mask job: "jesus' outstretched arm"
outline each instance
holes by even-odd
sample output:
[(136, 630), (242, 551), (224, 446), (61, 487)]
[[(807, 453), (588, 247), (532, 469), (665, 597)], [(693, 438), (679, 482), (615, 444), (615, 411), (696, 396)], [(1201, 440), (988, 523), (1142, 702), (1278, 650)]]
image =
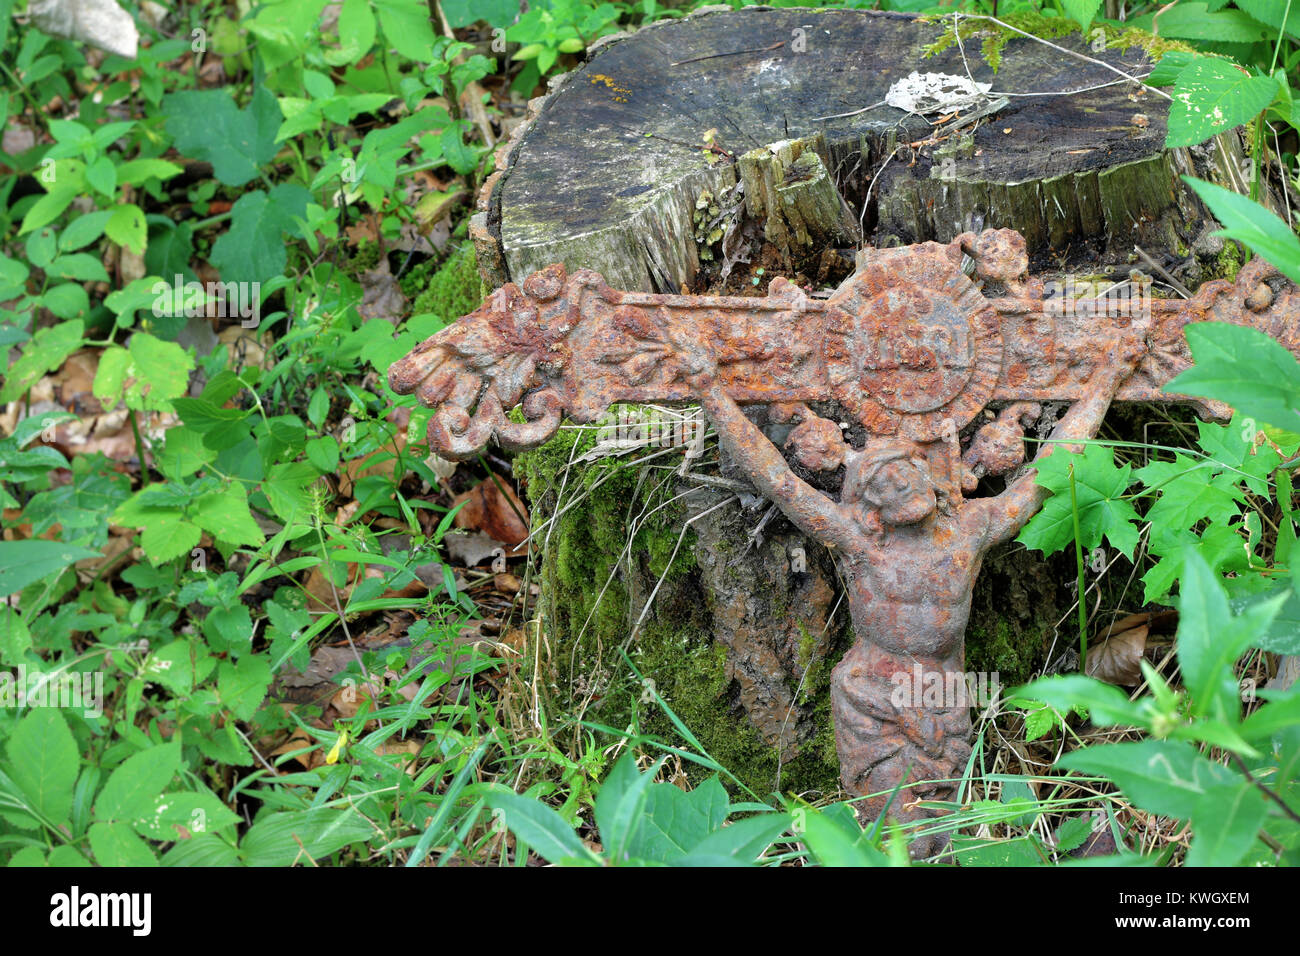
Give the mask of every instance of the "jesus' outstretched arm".
[(793, 473), (780, 452), (744, 414), (734, 400), (720, 386), (713, 384), (704, 393), (701, 404), (716, 430), (722, 447), (764, 496), (779, 506), (785, 515), (805, 533), (827, 546), (844, 549), (851, 548), (858, 534), (852, 515), (828, 496), (804, 482)]

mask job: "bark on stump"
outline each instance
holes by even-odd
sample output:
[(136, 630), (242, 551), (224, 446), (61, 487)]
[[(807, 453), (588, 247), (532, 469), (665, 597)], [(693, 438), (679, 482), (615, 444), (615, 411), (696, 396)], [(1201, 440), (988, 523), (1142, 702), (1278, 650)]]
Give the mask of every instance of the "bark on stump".
[[(718, 263), (746, 244), (753, 265), (776, 261), (790, 274), (826, 280), (826, 248), (854, 245), (861, 222), (867, 243), (879, 245), (950, 239), (971, 228), (1015, 228), (1027, 237), (1036, 272), (1054, 267), (1094, 273), (1098, 258), (1110, 259), (1126, 277), (1134, 243), (1167, 260), (1186, 285), (1198, 284), (1222, 243), (1207, 236), (1215, 225), (1178, 177), (1187, 173), (1226, 183), (1239, 175), (1244, 154), (1234, 132), (1193, 150), (1163, 150), (1168, 101), (1107, 69), (1023, 38), (1007, 40), (996, 75), (969, 40), (928, 58), (922, 54), (949, 28), (893, 13), (753, 8), (701, 12), (601, 43), (579, 69), (551, 81), (549, 95), (535, 100), (485, 185), (471, 229), (484, 278), (493, 288), (555, 262), (598, 271), (616, 288), (647, 291), (718, 290)], [(776, 751), (771, 767), (815, 750), (833, 764), (821, 683), (848, 631), (848, 614), (834, 611), (840, 591), (829, 556), (777, 517), (755, 547), (748, 532), (756, 518), (730, 507), (691, 521), (687, 536), (676, 535), (687, 515), (678, 510), (665, 538), (687, 540), (668, 562), (682, 578), (661, 588), (651, 560), (619, 563), (627, 632), (647, 622), (689, 621), (726, 650), (725, 692), (715, 706), (752, 726), (758, 741)], [(1055, 576), (1025, 572), (1034, 559), (1007, 554), (990, 560), (975, 589), (970, 640), (1012, 653), (1027, 636), (1041, 656), (1058, 585)], [(1007, 105), (957, 133), (937, 135), (932, 120), (885, 106), (840, 116), (884, 101), (892, 84), (914, 71), (972, 78), (1007, 98)], [(566, 545), (553, 534), (541, 557), (550, 592), (543, 623), (552, 646), (573, 640), (580, 624), (556, 601)], [(1140, 46), (1094, 53), (1075, 36), (1052, 41), (1137, 77), (1152, 65)], [(535, 515), (546, 521), (557, 488), (531, 487)], [(701, 204), (720, 207), (699, 239)], [(1024, 603), (1007, 606), (1007, 577), (1020, 588)], [(576, 671), (595, 660), (575, 651), (566, 657)], [(739, 285), (762, 293), (757, 267)], [(612, 634), (596, 640), (607, 657)], [(993, 649), (981, 664), (998, 669)], [(851, 250), (844, 250), (840, 265), (851, 269)], [(684, 563), (693, 534), (695, 559)], [(697, 494), (690, 515), (704, 512)], [(602, 658), (595, 669), (618, 667)]]

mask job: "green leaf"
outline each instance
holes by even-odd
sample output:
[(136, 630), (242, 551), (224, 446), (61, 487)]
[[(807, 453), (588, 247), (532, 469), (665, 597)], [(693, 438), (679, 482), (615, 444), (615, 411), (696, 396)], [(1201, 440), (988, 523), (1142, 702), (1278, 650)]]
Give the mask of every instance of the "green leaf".
[(223, 839), (213, 834), (201, 834), (179, 842), (163, 855), (163, 866), (190, 867), (238, 867), (241, 861), (238, 852)]
[(1241, 414), (1278, 427), (1300, 432), (1300, 363), (1284, 348), (1262, 332), (1250, 327), (1216, 322), (1187, 324), (1184, 330), (1195, 364), (1164, 386), (1164, 392), (1210, 398), (1230, 404)]
[(1063, 8), (1067, 16), (1079, 23), (1082, 29), (1086, 33), (1093, 20), (1096, 16), (1101, 6), (1102, 0), (1062, 0)]
[(1157, 489), (1157, 500), (1148, 511), (1145, 519), (1164, 531), (1187, 530), (1203, 520), (1224, 523), (1240, 514), (1239, 503), (1245, 496), (1237, 489), (1233, 475), (1216, 474), (1212, 463), (1198, 462), (1179, 454), (1172, 462), (1154, 461), (1133, 473), (1150, 488)]
[(311, 866), (313, 862), (322, 863), (333, 853), (351, 844), (364, 842), (376, 835), (374, 828), (360, 813), (353, 810), (319, 808), (305, 811), (283, 811), (260, 815), (240, 842), (239, 852), (246, 865), (280, 867), (295, 865)]
[(1098, 546), (1103, 538), (1131, 559), (1138, 537), (1136, 524), (1140, 518), (1132, 504), (1122, 496), (1133, 482), (1130, 463), (1116, 468), (1113, 449), (1099, 444), (1088, 444), (1082, 455), (1070, 455), (1059, 449), (1038, 463), (1037, 483), (1053, 492), (1040, 511), (1023, 529), (1016, 540), (1030, 548), (1036, 548), (1050, 555), (1074, 540), (1074, 522), (1069, 471), (1073, 463), (1081, 543), (1086, 550)]
[(1232, 616), (1224, 585), (1197, 553), (1189, 551), (1185, 556), (1179, 601), (1179, 623), (1176, 638), (1176, 651), (1185, 685), (1191, 697), (1193, 714), (1235, 725), (1241, 719), (1235, 663), (1258, 633), (1267, 631), (1288, 596), (1280, 595), (1251, 606), (1244, 614)]
[(644, 822), (644, 811), (648, 798), (648, 790), (664, 758), (654, 765), (651, 770), (643, 775), (637, 768), (634, 754), (628, 751), (614, 766), (601, 786), (595, 802), (595, 818), (607, 858), (616, 864), (630, 860), (630, 848), (639, 828)]
[(1097, 725), (1145, 726), (1147, 722), (1143, 708), (1137, 703), (1129, 700), (1127, 695), (1117, 687), (1080, 674), (1069, 674), (1041, 678), (1008, 693), (1008, 699), (1024, 704), (1034, 701), (1040, 701), (1053, 707), (1062, 714), (1074, 709), (1086, 708), (1092, 721)]
[(118, 183), (136, 186), (140, 185), (151, 179), (166, 180), (183, 173), (183, 167), (169, 161), (157, 158), (144, 158), (121, 163), (116, 169), (116, 178)]
[(163, 341), (147, 333), (137, 332), (132, 336), (127, 349), (112, 345), (102, 353), (93, 385), (93, 393), (109, 410), (122, 398), (130, 409), (172, 412), (171, 400), (183, 396), (188, 388), (189, 376), (195, 365), (188, 352), (175, 343)]
[(1239, 863), (1254, 843), (1267, 815), (1269, 805), (1262, 793), (1250, 782), (1241, 781), (1212, 788), (1199, 800), (1191, 815), (1193, 838), (1185, 864), (1193, 867), (1206, 866), (1231, 867)]
[(1090, 746), (1066, 754), (1057, 760), (1057, 766), (1111, 779), (1137, 805), (1152, 812), (1190, 820), (1201, 799), (1210, 790), (1232, 780), (1229, 770), (1203, 757), (1192, 744), (1179, 741), (1144, 740), (1137, 742)]
[(193, 686), (194, 669), (192, 661), (193, 649), (189, 640), (177, 640), (165, 645), (151, 653), (145, 665), (143, 675), (146, 680), (164, 686), (179, 695), (187, 696), (191, 693)]
[(631, 858), (669, 863), (691, 851), (711, 833), (721, 827), (729, 812), (731, 802), (715, 775), (688, 792), (670, 783), (655, 783), (650, 786), (647, 793), (643, 821), (628, 845), (628, 853)]
[(436, 39), (431, 26), (428, 8), (421, 0), (375, 0), (374, 4), (387, 44), (409, 59), (419, 63), (428, 63), (432, 58), (432, 52)]
[(109, 277), (100, 260), (88, 254), (75, 253), (61, 255), (54, 259), (46, 269), (47, 276), (70, 279), (81, 281), (96, 281), (109, 282)]
[(52, 581), (66, 567), (78, 561), (101, 556), (99, 551), (55, 541), (40, 539), (23, 539), (14, 541), (0, 541), (0, 596), (12, 595), (33, 583), (47, 578)]
[(192, 512), (192, 519), (202, 528), (210, 532), (220, 541), (232, 545), (261, 545), (266, 538), (251, 515), (248, 503), (247, 493), (241, 484), (231, 483), (221, 490), (201, 496), (195, 503)]
[(41, 298), (41, 304), (60, 319), (79, 320), (85, 317), (89, 311), (89, 298), (83, 287), (74, 281), (49, 288)]
[(8, 368), (4, 385), (0, 389), (0, 404), (7, 403), (21, 396), (45, 374), (59, 367), (69, 355), (81, 346), (84, 324), (80, 319), (38, 330), (30, 341), (23, 347), (21, 357)]
[(1067, 818), (1056, 831), (1056, 848), (1059, 853), (1066, 854), (1083, 845), (1092, 831), (1093, 821), (1086, 815)]
[(210, 259), (225, 281), (260, 282), (283, 273), (287, 260), (283, 234), (297, 229), (295, 219), (304, 216), (311, 194), (303, 187), (290, 183), (281, 183), (268, 192), (258, 191), (246, 193), (233, 205), (231, 228), (214, 243)]
[(228, 186), (240, 186), (259, 175), (260, 167), (273, 159), (277, 151), (275, 135), (282, 118), (275, 96), (265, 84), (257, 84), (250, 106), (240, 111), (225, 89), (176, 92), (163, 97), (162, 107), (167, 131), (173, 138), (175, 148), (184, 155), (211, 163), (216, 178)]
[[(1206, 3), (1183, 1), (1160, 13), (1157, 23), (1160, 36), (1187, 39), (1206, 40), (1218, 42), (1251, 43), (1264, 39), (1264, 31), (1261, 24), (1248, 15), (1238, 10), (1221, 10), (1211, 13)], [(1149, 29), (1150, 18), (1144, 18), (1143, 29)]]
[(118, 821), (130, 824), (149, 817), (152, 813), (158, 796), (168, 785), (179, 769), (181, 758), (181, 748), (178, 742), (154, 746), (128, 757), (111, 774), (93, 803), (95, 820), (107, 822)]
[(117, 171), (110, 157), (102, 155), (85, 169), (85, 180), (97, 191), (110, 200), (115, 196), (118, 183), (117, 176)]
[(237, 824), (241, 818), (223, 804), (214, 794), (206, 790), (200, 792), (186, 791), (161, 794), (154, 798), (152, 812), (135, 824), (136, 833), (157, 840), (172, 841), (191, 838), (201, 833), (214, 833)]
[(143, 255), (147, 245), (147, 228), (145, 214), (136, 204), (124, 204), (116, 207), (105, 227), (105, 234), (113, 241), (137, 255)]
[(223, 661), (218, 670), (218, 693), (224, 706), (242, 721), (250, 719), (264, 700), (272, 678), (270, 666), (265, 658), (258, 656), (244, 656), (235, 664)]
[(336, 439), (332, 436), (328, 435), (322, 437), (309, 440), (306, 444), (305, 450), (309, 461), (323, 473), (330, 474), (336, 470), (339, 462), (339, 447)]
[(1165, 147), (1170, 148), (1195, 145), (1227, 130), (1241, 125), (1263, 111), (1272, 102), (1278, 91), (1278, 80), (1268, 76), (1253, 76), (1243, 69), (1227, 61), (1206, 57), (1196, 59), (1179, 74), (1172, 96)]
[(591, 865), (598, 860), (557, 812), (534, 798), (518, 795), (502, 787), (494, 786), (485, 793), (484, 802), (494, 811), (493, 817), (503, 823), (516, 837), (549, 862), (558, 865), (570, 864)]
[(444, 157), (453, 170), (462, 175), (467, 175), (473, 172), (478, 164), (478, 153), (464, 142), (464, 136), (459, 123), (453, 123), (442, 130), (439, 137)]
[(818, 863), (828, 867), (876, 867), (889, 865), (884, 854), (869, 843), (864, 832), (854, 824), (855, 834), (842, 824), (834, 822), (824, 813), (811, 808), (800, 808), (794, 815), (796, 833)]
[(153, 867), (157, 865), (157, 859), (146, 843), (132, 831), (129, 824), (96, 822), (88, 830), (89, 841), (97, 863), (106, 867)]
[(35, 810), (57, 825), (67, 823), (72, 805), (73, 790), (80, 767), (80, 757), (76, 743), (63, 717), (56, 708), (34, 708), (14, 726), (7, 747), (11, 777)]
[(1247, 718), (1240, 728), (1242, 737), (1250, 741), (1267, 740), (1279, 731), (1300, 725), (1300, 686), (1294, 686), (1286, 692), (1265, 689), (1258, 692), (1267, 702)]
[(675, 861), (678, 866), (718, 865), (719, 859), (728, 859), (742, 865), (752, 865), (791, 825), (791, 815), (780, 813), (764, 813), (755, 816), (739, 820), (714, 831), (697, 844), (684, 856)]
[(326, 51), (326, 58), (333, 66), (354, 63), (368, 53), (374, 43), (376, 32), (376, 21), (368, 0), (344, 0), (338, 17), (338, 34), (341, 48), (337, 52)]
[(201, 538), (201, 529), (177, 514), (159, 514), (151, 517), (142, 529), (141, 546), (152, 564), (157, 565), (173, 560), (179, 556), (188, 554), (198, 545)]
[(1294, 282), (1300, 284), (1300, 240), (1284, 221), (1261, 205), (1240, 194), (1208, 182), (1184, 175), (1184, 180), (1197, 194), (1224, 228), (1212, 234), (1238, 240), (1269, 262)]

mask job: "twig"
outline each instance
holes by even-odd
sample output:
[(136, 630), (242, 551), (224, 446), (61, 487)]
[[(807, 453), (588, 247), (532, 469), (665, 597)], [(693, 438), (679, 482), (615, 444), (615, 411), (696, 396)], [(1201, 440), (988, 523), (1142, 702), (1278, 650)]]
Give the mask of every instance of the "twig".
[(1238, 755), (1227, 750), (1230, 758), (1247, 780), (1263, 793), (1265, 797), (1281, 808), (1285, 815), (1295, 823), (1300, 823), (1300, 815), (1295, 811), (1273, 791), (1252, 775), (1249, 769)]
[(1159, 274), (1167, 284), (1185, 298), (1191, 298), (1192, 294), (1186, 287), (1139, 246), (1135, 245), (1134, 250), (1145, 265)]
[(1106, 62), (1080, 53), (1061, 46), (1013, 26), (995, 17), (957, 13), (954, 17), (954, 31), (958, 30), (957, 25), (961, 18), (987, 21), (1067, 55), (1101, 67), (1139, 85), (1148, 90), (1168, 100), (1172, 100), (1171, 95), (1141, 82), (1141, 78), (1135, 77)]

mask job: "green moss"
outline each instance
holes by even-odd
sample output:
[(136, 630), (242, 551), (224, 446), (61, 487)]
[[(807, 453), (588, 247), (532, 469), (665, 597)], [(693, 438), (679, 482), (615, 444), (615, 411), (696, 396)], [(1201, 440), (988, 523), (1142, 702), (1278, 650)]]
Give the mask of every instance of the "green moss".
[(360, 241), (348, 261), (348, 269), (353, 275), (357, 276), (377, 266), (382, 254), (379, 243), (371, 241)]
[(1242, 265), (1240, 249), (1236, 242), (1225, 240), (1221, 251), (1216, 259), (1216, 266), (1215, 271), (1218, 278), (1234, 281), (1238, 272)]
[[(742, 715), (727, 668), (726, 648), (713, 640), (707, 603), (699, 588), (693, 531), (688, 531), (678, 547), (683, 512), (677, 504), (666, 504), (675, 492), (675, 481), (626, 456), (570, 465), (596, 443), (595, 429), (565, 429), (551, 442), (516, 459), (517, 473), (524, 477), (535, 517), (544, 520), (581, 494), (584, 498), (541, 534), (542, 616), (553, 672), (549, 674), (546, 707), (553, 720), (573, 719), (592, 690), (596, 694), (581, 719), (620, 729), (635, 725), (644, 733), (677, 746), (690, 747), (660, 708), (643, 702), (643, 690), (618, 654), (656, 582), (660, 590), (628, 650), (628, 657), (709, 754), (759, 795), (769, 793), (777, 779), (778, 755)], [(834, 790), (838, 773), (828, 693), (832, 661), (814, 661), (802, 685), (801, 698), (816, 701), (818, 733), (781, 772), (782, 789), (800, 792)], [(645, 515), (629, 545), (629, 518)], [(701, 778), (709, 772), (687, 763), (687, 774)], [(810, 636), (804, 657), (811, 657), (815, 640)]]
[(477, 309), (486, 294), (477, 269), (476, 257), (471, 243), (465, 242), (429, 275), (430, 267), (426, 265), (417, 268), (410, 277), (402, 279), (402, 288), (405, 295), (414, 296), (413, 315), (432, 314), (450, 322)]

